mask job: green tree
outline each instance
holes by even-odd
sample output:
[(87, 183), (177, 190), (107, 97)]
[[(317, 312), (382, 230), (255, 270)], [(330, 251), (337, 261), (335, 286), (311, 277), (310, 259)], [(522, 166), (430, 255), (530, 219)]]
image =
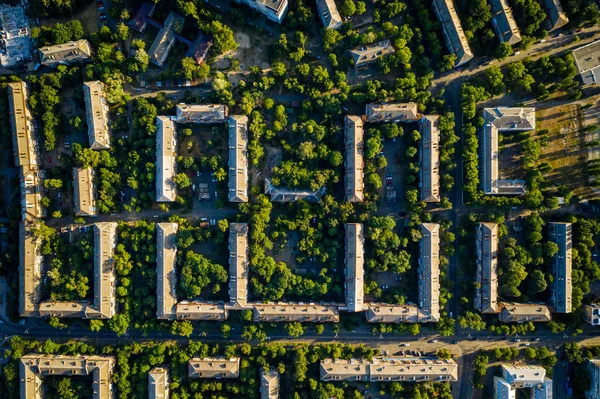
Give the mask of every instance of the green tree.
[(530, 288), (530, 292), (537, 293), (545, 291), (548, 285), (545, 279), (544, 273), (541, 271), (536, 269), (531, 273), (530, 278), (529, 284)]
[(356, 13), (357, 9), (355, 2), (352, 0), (345, 0), (340, 10), (340, 11), (344, 16), (348, 16), (348, 17), (352, 16)]
[(305, 328), (301, 323), (297, 322), (293, 322), (289, 323), (285, 323), (284, 328), (288, 334), (291, 338), (297, 338), (305, 334)]

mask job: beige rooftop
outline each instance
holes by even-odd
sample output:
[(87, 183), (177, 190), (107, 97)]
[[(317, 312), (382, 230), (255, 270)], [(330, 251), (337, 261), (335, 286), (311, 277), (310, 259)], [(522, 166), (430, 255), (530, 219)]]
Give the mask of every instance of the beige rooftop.
[(177, 251), (176, 244), (176, 237), (178, 229), (177, 223), (157, 223), (157, 285), (157, 318), (172, 320), (176, 318), (176, 306), (177, 302), (176, 291), (177, 282), (176, 261), (176, 255)]
[(67, 43), (43, 47), (38, 49), (41, 54), (41, 64), (51, 67), (59, 65), (67, 65), (71, 63), (87, 61), (91, 58), (92, 52), (90, 44), (86, 39), (76, 41), (72, 41)]
[(358, 312), (363, 311), (364, 303), (364, 228), (363, 224), (355, 223), (346, 223), (345, 242), (346, 246), (345, 255), (345, 276), (346, 306), (350, 312)]
[(43, 259), (41, 252), (41, 240), (35, 237), (32, 232), (30, 227), (22, 223), (19, 226), (19, 241), (20, 245), (19, 252), (19, 314), (24, 317), (38, 316), (38, 305), (40, 301), (41, 266)]
[(25, 82), (21, 81), (19, 82), (13, 82), (8, 84), (8, 97), (10, 118), (12, 133), (14, 157), (16, 166), (33, 166), (38, 164), (37, 153), (37, 147), (34, 134), (34, 127), (33, 118), (27, 102), (28, 100), (28, 88)]
[(182, 301), (177, 303), (176, 308), (176, 318), (179, 320), (189, 320), (222, 321), (226, 320), (228, 316), (228, 312), (223, 303), (195, 301)]
[(350, 55), (354, 61), (355, 69), (369, 64), (376, 61), (380, 58), (395, 52), (390, 40), (383, 40), (383, 41), (371, 44), (361, 46), (350, 50)]
[(365, 113), (366, 115), (366, 121), (370, 123), (383, 122), (407, 122), (418, 121), (421, 117), (418, 111), (418, 107), (416, 103), (397, 103), (383, 104), (371, 103), (366, 105)]
[(339, 311), (337, 305), (329, 305), (294, 303), (271, 303), (267, 304), (254, 304), (253, 321), (258, 322), (282, 322), (286, 321), (291, 322), (295, 321), (302, 322), (339, 322)]
[(240, 358), (234, 358), (229, 359), (221, 358), (191, 358), (188, 363), (188, 376), (191, 378), (204, 378), (229, 379), (238, 378), (240, 370)]
[(442, 26), (443, 33), (447, 47), (450, 53), (455, 54), (457, 59), (454, 66), (457, 67), (466, 63), (473, 58), (473, 54), (471, 50), (465, 33), (462, 27), (461, 22), (455, 7), (453, 0), (432, 0), (433, 8)]
[(260, 389), (261, 395), (261, 399), (278, 399), (280, 391), (279, 382), (280, 378), (279, 373), (275, 370), (267, 370), (261, 369), (260, 377), (261, 384)]
[(94, 182), (95, 173), (92, 167), (86, 168), (73, 168), (73, 176), (74, 196), (73, 196), (75, 208), (75, 216), (97, 216)]
[(434, 321), (438, 321), (440, 317), (439, 295), (440, 291), (439, 272), (440, 232), (440, 225), (433, 223), (423, 223), (421, 226), (422, 237), (420, 243), (420, 260), (418, 284), (419, 292), (419, 308)]
[(157, 170), (156, 183), (156, 202), (174, 202), (176, 199), (176, 185), (173, 179), (176, 172), (176, 161), (177, 153), (175, 124), (168, 116), (157, 116), (156, 121), (157, 126), (156, 139), (156, 166)]
[(112, 382), (112, 375), (114, 364), (114, 358), (106, 356), (71, 356), (55, 355), (29, 354), (22, 357), (19, 364), (20, 374), (20, 395), (21, 399), (33, 399), (42, 397), (42, 377), (50, 375), (53, 376), (86, 376), (91, 374), (93, 377), (93, 385), (92, 383), (93, 394), (92, 399), (110, 399), (114, 397)]
[(228, 108), (226, 105), (216, 104), (178, 104), (176, 107), (176, 116), (175, 121), (179, 123), (223, 123), (227, 121), (228, 113)]
[(229, 161), (228, 159), (229, 171), (228, 173), (229, 181), (228, 187), (229, 191), (228, 198), (230, 202), (248, 202), (248, 159), (247, 155), (248, 137), (248, 117), (240, 115), (233, 115), (229, 117)]
[(230, 223), (229, 248), (230, 253), (229, 260), (229, 274), (230, 278), (229, 287), (230, 303), (234, 306), (242, 307), (246, 306), (248, 299), (248, 283), (249, 261), (248, 236), (248, 223)]
[(169, 399), (169, 371), (166, 367), (156, 366), (149, 371), (148, 376), (148, 399)]
[(362, 202), (364, 199), (364, 133), (363, 122), (360, 116), (345, 116), (345, 199), (349, 202)]
[(46, 208), (42, 206), (41, 202), (43, 189), (42, 180), (39, 176), (43, 173), (34, 165), (24, 165), (19, 168), (20, 185), (21, 193), (21, 203), (22, 221), (29, 222), (33, 222), (37, 219), (44, 217), (46, 214)]
[(86, 108), (86, 117), (88, 129), (88, 136), (90, 148), (94, 150), (110, 149), (110, 138), (108, 125), (109, 119), (108, 120), (109, 105), (106, 99), (105, 88), (104, 84), (100, 81), (90, 81), (83, 84), (84, 97)]
[(475, 308), (482, 313), (496, 313), (499, 311), (498, 304), (498, 276), (497, 272), (498, 262), (498, 223), (485, 222), (481, 223), (477, 226), (476, 248), (477, 262), (477, 268), (476, 281), (479, 286), (476, 290), (475, 304)]
[(513, 322), (521, 323), (526, 322), (547, 322), (551, 321), (551, 313), (548, 306), (541, 304), (530, 304), (508, 303), (500, 303), (501, 311), (498, 318), (504, 323)]
[(442, 359), (435, 357), (387, 357), (385, 358), (375, 358), (370, 361), (366, 359), (352, 359), (348, 360), (336, 359), (325, 359), (321, 361), (320, 370), (320, 377), (322, 381), (369, 381), (373, 382), (384, 381), (429, 382), (458, 381), (458, 366), (453, 359)]
[(421, 200), (427, 202), (440, 202), (440, 172), (439, 149), (439, 115), (424, 115), (421, 124), (421, 150), (420, 154), (421, 168), (420, 172), (421, 178)]

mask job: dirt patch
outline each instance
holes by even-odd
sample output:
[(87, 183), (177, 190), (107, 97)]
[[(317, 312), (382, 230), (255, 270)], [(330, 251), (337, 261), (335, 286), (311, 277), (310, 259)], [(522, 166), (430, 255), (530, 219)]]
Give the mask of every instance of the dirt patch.
[(98, 31), (99, 25), (99, 15), (97, 9), (96, 2), (92, 1), (87, 5), (73, 13), (71, 17), (49, 18), (41, 18), (40, 21), (43, 26), (51, 26), (60, 23), (65, 23), (72, 20), (79, 20), (81, 23), (86, 34), (90, 34)]
[(540, 162), (548, 162), (554, 169), (547, 177), (554, 185), (567, 185), (575, 194), (584, 198), (589, 198), (594, 195), (593, 191), (588, 187), (587, 180), (584, 174), (584, 169), (587, 153), (584, 146), (585, 140), (585, 134), (582, 130), (583, 126), (583, 115), (578, 104), (566, 104), (538, 110), (536, 114), (538, 132), (545, 129), (549, 131), (548, 145), (541, 150)]

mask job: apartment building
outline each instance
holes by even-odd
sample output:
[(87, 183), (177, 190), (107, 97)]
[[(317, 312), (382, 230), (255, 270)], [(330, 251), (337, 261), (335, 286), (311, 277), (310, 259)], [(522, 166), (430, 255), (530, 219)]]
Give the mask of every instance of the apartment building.
[(600, 359), (587, 359), (587, 367), (591, 381), (590, 387), (588, 391), (586, 391), (586, 399), (595, 399), (600, 398)]
[(114, 264), (114, 256), (117, 240), (117, 230), (118, 224), (114, 222), (104, 222), (94, 224), (94, 298), (92, 307), (86, 309), (86, 318), (92, 318), (109, 319), (113, 317), (116, 312), (116, 272)]
[(19, 168), (20, 187), (21, 195), (21, 203), (22, 221), (27, 222), (33, 222), (37, 219), (42, 218), (46, 216), (46, 208), (41, 205), (42, 194), (43, 190), (42, 179), (43, 172), (38, 169), (35, 165), (26, 165)]
[(439, 320), (440, 316), (439, 297), (440, 288), (439, 277), (440, 230), (440, 225), (435, 223), (423, 223), (421, 226), (422, 237), (420, 243), (419, 275), (418, 288), (419, 308), (435, 322)]
[(475, 308), (482, 313), (499, 313), (498, 298), (498, 223), (485, 222), (477, 224), (476, 237), (477, 269), (476, 278), (477, 286), (475, 296)]
[(458, 380), (458, 366), (453, 359), (442, 359), (435, 357), (385, 357), (387, 358), (359, 359), (323, 359), (320, 364), (320, 381), (353, 381), (388, 382), (392, 381), (409, 382), (450, 382)]
[(270, 196), (271, 202), (296, 202), (302, 200), (313, 203), (319, 202), (323, 196), (326, 190), (326, 186), (323, 186), (316, 190), (281, 187), (275, 187), (269, 179), (265, 178), (265, 194)]
[(550, 23), (550, 30), (554, 30), (562, 27), (567, 24), (569, 20), (561, 5), (560, 0), (543, 0), (542, 2), (546, 9), (547, 10)]
[(584, 85), (595, 84), (600, 80), (600, 39), (591, 43), (576, 49), (572, 53), (581, 78)]
[(415, 103), (380, 103), (382, 104), (374, 103), (366, 104), (365, 112), (366, 118), (366, 122), (371, 123), (407, 122), (415, 122), (421, 120), (421, 115), (418, 111), (418, 105)]
[(156, 121), (157, 126), (156, 137), (156, 202), (175, 202), (177, 194), (176, 184), (173, 180), (176, 173), (176, 160), (177, 154), (176, 131), (175, 124), (168, 116), (157, 116)]
[(600, 325), (600, 305), (598, 304), (591, 304), (589, 305), (585, 305), (584, 308), (584, 314), (583, 316), (584, 320), (593, 326), (597, 326)]
[(234, 379), (239, 377), (240, 369), (240, 358), (234, 358), (229, 359), (223, 358), (191, 358), (188, 363), (188, 377), (191, 378), (216, 379)]
[(363, 224), (355, 223), (347, 223), (345, 226), (345, 278), (346, 306), (349, 312), (359, 312), (364, 310), (364, 228)]
[(499, 195), (519, 195), (526, 193), (526, 182), (523, 180), (510, 180), (502, 179), (499, 170), (499, 158), (498, 137), (500, 132), (511, 132), (532, 130), (535, 129), (535, 108), (502, 108), (487, 108), (483, 110), (484, 124), (481, 143), (483, 168), (482, 171), (482, 180), (483, 190), (485, 194)]
[(41, 299), (41, 292), (40, 288), (41, 282), (41, 269), (43, 258), (41, 251), (41, 239), (35, 236), (29, 227), (24, 223), (20, 223), (19, 228), (19, 314), (23, 317), (37, 317), (39, 313), (38, 305)]
[(229, 118), (229, 158), (228, 162), (229, 170), (229, 191), (228, 198), (230, 202), (248, 202), (248, 186), (249, 182), (248, 169), (248, 157), (247, 153), (248, 139), (248, 117), (240, 115), (231, 115)]
[(228, 119), (228, 108), (226, 105), (216, 104), (178, 104), (176, 107), (176, 116), (174, 121), (180, 123), (198, 123), (202, 124), (225, 123)]
[(176, 258), (177, 251), (176, 244), (176, 237), (178, 229), (178, 223), (156, 223), (157, 233), (157, 260), (156, 258), (157, 267), (156, 271), (157, 277), (157, 318), (160, 319), (172, 320), (176, 318), (176, 308), (177, 302), (176, 289), (177, 285)]
[(425, 202), (435, 203), (440, 201), (440, 172), (439, 149), (439, 115), (424, 115), (421, 121), (421, 134), (420, 163), (421, 167), (420, 171), (421, 183), (421, 200)]
[(288, 0), (236, 0), (238, 3), (246, 5), (260, 13), (264, 15), (269, 19), (279, 24), (281, 24), (288, 10)]
[(228, 317), (228, 312), (224, 304), (219, 302), (201, 301), (189, 301), (185, 300), (177, 303), (176, 306), (176, 316), (177, 320), (192, 320), (215, 321), (225, 321)]
[(551, 313), (548, 306), (541, 304), (519, 303), (507, 303), (503, 302), (499, 304), (501, 309), (499, 316), (500, 321), (504, 323), (514, 322), (518, 323), (531, 322), (547, 322), (551, 321)]
[(342, 24), (342, 18), (338, 11), (337, 7), (334, 0), (316, 0), (317, 8), (322, 21), (325, 28), (330, 29), (339, 29)]
[(260, 374), (260, 379), (261, 385), (260, 387), (261, 399), (279, 399), (279, 387), (280, 375), (276, 370), (272, 369), (268, 369), (262, 368)]
[(363, 122), (360, 116), (345, 116), (345, 200), (348, 202), (362, 202), (364, 199), (364, 133)]
[(148, 376), (148, 399), (170, 399), (169, 386), (169, 371), (167, 368), (160, 366), (156, 366), (149, 371)]
[(8, 99), (9, 111), (12, 134), (13, 149), (15, 164), (18, 167), (26, 166), (37, 167), (38, 163), (38, 149), (34, 132), (34, 125), (33, 118), (28, 103), (28, 88), (26, 82), (20, 81), (8, 83)]
[(513, 15), (512, 10), (507, 0), (489, 0), (493, 14), (492, 23), (495, 29), (500, 42), (507, 43), (511, 46), (518, 43), (522, 40), (521, 35)]
[(82, 40), (72, 41), (64, 44), (60, 44), (39, 48), (38, 51), (40, 52), (41, 64), (48, 67), (56, 67), (60, 65), (71, 65), (71, 64), (87, 62), (91, 60), (92, 50), (90, 43), (87, 40), (83, 39)]
[(258, 303), (253, 305), (253, 322), (317, 322), (339, 322), (339, 309), (338, 305), (325, 305), (310, 303), (306, 304), (302, 303)]
[(84, 82), (83, 87), (84, 97), (86, 108), (86, 117), (88, 129), (88, 136), (90, 148), (94, 150), (102, 150), (110, 148), (110, 137), (108, 123), (109, 104), (106, 98), (105, 87), (101, 81), (92, 81), (88, 82)]
[(548, 379), (544, 368), (540, 366), (519, 364), (518, 365), (508, 364), (501, 364), (502, 377), (494, 377), (494, 399), (516, 399), (516, 391), (519, 389), (530, 389), (530, 394), (532, 399), (552, 399), (552, 380)]
[(181, 32), (185, 19), (176, 13), (171, 11), (168, 16), (163, 26), (159, 31), (148, 52), (151, 62), (160, 67), (162, 67), (167, 58), (170, 51), (175, 43), (177, 34)]
[(84, 167), (75, 167), (73, 170), (73, 178), (74, 196), (73, 196), (75, 212), (75, 216), (97, 216), (96, 198), (94, 182), (95, 178), (95, 173), (92, 167), (82, 168)]
[(22, 357), (19, 362), (20, 380), (20, 399), (41, 399), (43, 395), (42, 380), (44, 376), (85, 376), (92, 375), (93, 381), (92, 386), (93, 394), (92, 399), (111, 399), (115, 397), (112, 381), (112, 374), (115, 362), (114, 357), (104, 356), (87, 356), (83, 355), (73, 356), (57, 355), (29, 354)]
[(570, 313), (572, 310), (572, 280), (571, 276), (572, 268), (572, 227), (571, 223), (558, 223), (548, 223), (548, 236), (549, 240), (557, 244), (559, 249), (554, 258), (553, 266), (554, 268), (554, 277), (553, 304), (557, 313)]
[(248, 223), (230, 223), (229, 246), (230, 255), (229, 260), (229, 277), (230, 275), (229, 289), (230, 301), (232, 306), (240, 308), (246, 306), (248, 301), (248, 283), (249, 261), (248, 234)]
[(473, 54), (471, 50), (460, 20), (454, 5), (453, 0), (432, 0), (434, 10), (441, 24), (444, 37), (449, 52), (456, 55), (455, 67), (461, 66), (469, 61), (473, 58)]
[(354, 67), (357, 68), (363, 67), (377, 61), (378, 59), (395, 52), (395, 50), (390, 40), (384, 40), (382, 41), (357, 47), (349, 51), (351, 57), (354, 63)]
[(368, 303), (365, 315), (367, 322), (372, 323), (409, 323), (426, 322), (430, 321), (428, 315), (426, 315), (414, 304), (409, 304), (401, 305), (381, 303)]

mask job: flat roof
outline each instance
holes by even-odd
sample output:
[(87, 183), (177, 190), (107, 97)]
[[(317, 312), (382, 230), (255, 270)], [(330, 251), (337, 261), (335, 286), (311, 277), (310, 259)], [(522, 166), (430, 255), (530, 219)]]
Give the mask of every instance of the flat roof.
[(85, 61), (91, 59), (92, 51), (90, 43), (87, 40), (84, 39), (76, 41), (72, 41), (64, 44), (60, 44), (39, 48), (41, 55), (41, 65), (52, 66), (58, 64), (69, 64), (73, 62)]
[(109, 120), (108, 115), (109, 109), (109, 105), (106, 99), (104, 84), (100, 81), (90, 81), (83, 83), (84, 98), (86, 107), (86, 117), (88, 128), (88, 136), (90, 148), (95, 150), (110, 149), (110, 138), (108, 124)]
[(249, 259), (248, 236), (248, 223), (230, 223), (229, 246), (230, 255), (229, 258), (229, 277), (230, 275), (229, 289), (230, 301), (233, 305), (246, 306), (248, 299), (248, 285)]
[(421, 122), (421, 150), (420, 154), (421, 164), (420, 176), (422, 185), (421, 190), (421, 200), (425, 202), (438, 202), (441, 200), (440, 195), (440, 172), (439, 149), (439, 115), (424, 115)]
[(218, 379), (235, 378), (239, 378), (240, 368), (240, 358), (232, 358), (228, 359), (224, 358), (191, 358), (188, 363), (188, 377), (193, 378), (214, 378)]
[(13, 142), (13, 151), (16, 166), (34, 165), (38, 165), (37, 154), (37, 147), (34, 134), (34, 127), (33, 118), (28, 105), (28, 87), (24, 81), (8, 83), (8, 100)]
[(364, 199), (364, 131), (363, 122), (360, 116), (345, 116), (345, 199), (349, 202), (362, 202)]
[(294, 303), (268, 303), (266, 304), (255, 304), (253, 311), (253, 321), (257, 322), (261, 321), (270, 322), (282, 322), (286, 321), (291, 322), (295, 321), (302, 322), (339, 322), (339, 311), (337, 305), (330, 305)]
[(373, 62), (382, 57), (395, 52), (395, 50), (390, 40), (384, 40), (373, 44), (363, 45), (355, 48), (349, 51), (351, 56), (354, 61), (355, 68), (363, 66)]
[(79, 168), (75, 167), (73, 170), (74, 196), (73, 195), (76, 216), (96, 216), (97, 212), (95, 195), (94, 180), (95, 173), (92, 167), (84, 168)]
[(363, 224), (355, 223), (348, 223), (344, 225), (346, 229), (345, 236), (345, 243), (346, 247), (345, 252), (345, 278), (346, 300), (346, 305), (349, 311), (354, 312), (363, 311), (364, 301), (364, 228)]
[(173, 180), (176, 172), (176, 163), (177, 151), (175, 123), (168, 116), (157, 116), (156, 119), (157, 130), (156, 135), (156, 166), (157, 170), (156, 183), (156, 202), (174, 202), (177, 196), (176, 189), (176, 185)]
[(499, 311), (498, 304), (498, 276), (497, 272), (498, 260), (498, 223), (484, 222), (478, 224), (476, 232), (477, 233), (476, 240), (477, 265), (476, 280), (480, 285), (476, 288), (475, 308), (482, 313), (496, 313)]
[(468, 43), (465, 33), (462, 27), (461, 22), (454, 5), (453, 0), (433, 0), (432, 3), (436, 14), (441, 23), (444, 36), (449, 52), (456, 55), (457, 58), (455, 66), (459, 66), (464, 64), (473, 58), (473, 54)]
[(421, 117), (418, 111), (418, 105), (415, 103), (387, 103), (383, 104), (374, 103), (366, 104), (365, 114), (368, 123), (383, 122), (411, 122), (418, 121)]
[(570, 313), (572, 310), (572, 223), (548, 223), (548, 236), (549, 240), (554, 242), (558, 245), (559, 250), (554, 257), (554, 263), (555, 285), (553, 295), (553, 301), (556, 313)]
[(5, 53), (0, 55), (0, 64), (5, 68), (11, 68), (23, 64), (31, 58), (33, 49), (32, 41), (30, 35), (30, 31), (29, 20), (26, 14), (25, 8), (21, 5), (12, 6), (4, 4), (0, 4), (0, 25), (5, 33), (3, 34)]
[(366, 359), (322, 359), (320, 366), (320, 377), (322, 381), (366, 381), (377, 382), (381, 381), (428, 382), (458, 381), (458, 366), (453, 359), (442, 359), (435, 357), (382, 357), (374, 358), (370, 361)]
[(419, 291), (419, 306), (424, 313), (429, 315), (433, 319), (437, 321), (440, 317), (439, 296), (440, 290), (439, 275), (440, 225), (435, 223), (421, 223), (421, 229), (422, 237), (420, 243), (420, 261), (418, 285)]
[(229, 168), (229, 192), (228, 197), (230, 202), (248, 202), (248, 160), (247, 155), (248, 135), (247, 131), (248, 123), (248, 117), (241, 115), (231, 115), (229, 118), (229, 126), (228, 130), (229, 136), (229, 158), (228, 162)]
[(579, 73), (584, 84), (597, 84), (600, 72), (600, 39), (591, 43), (576, 49), (572, 53)]
[(176, 115), (175, 122), (182, 123), (225, 123), (228, 119), (228, 106), (221, 104), (177, 104), (176, 109)]
[(415, 304), (406, 304), (402, 305), (382, 303), (368, 303), (365, 314), (367, 322), (372, 323), (418, 323), (437, 322), (437, 321), (424, 312)]
[(541, 366), (537, 365), (515, 364), (510, 364), (502, 363), (500, 365), (503, 376), (507, 382), (513, 386), (520, 384), (530, 384), (532, 385), (544, 383), (547, 371)]
[(178, 223), (165, 222), (156, 224), (157, 234), (157, 299), (157, 319), (175, 319), (177, 299), (176, 290), (177, 285), (176, 256), (177, 251), (176, 244), (176, 237), (178, 229)]
[(296, 202), (302, 200), (315, 203), (320, 201), (326, 190), (326, 186), (325, 186), (313, 191), (306, 189), (299, 188), (301, 189), (282, 187), (275, 187), (269, 179), (265, 178), (265, 194), (270, 195), (271, 202)]
[(41, 201), (43, 189), (42, 184), (42, 179), (38, 176), (41, 172), (33, 165), (19, 167), (19, 171), (21, 194), (21, 203), (22, 221), (27, 221), (31, 222), (37, 219), (44, 217), (47, 209), (42, 206)]

